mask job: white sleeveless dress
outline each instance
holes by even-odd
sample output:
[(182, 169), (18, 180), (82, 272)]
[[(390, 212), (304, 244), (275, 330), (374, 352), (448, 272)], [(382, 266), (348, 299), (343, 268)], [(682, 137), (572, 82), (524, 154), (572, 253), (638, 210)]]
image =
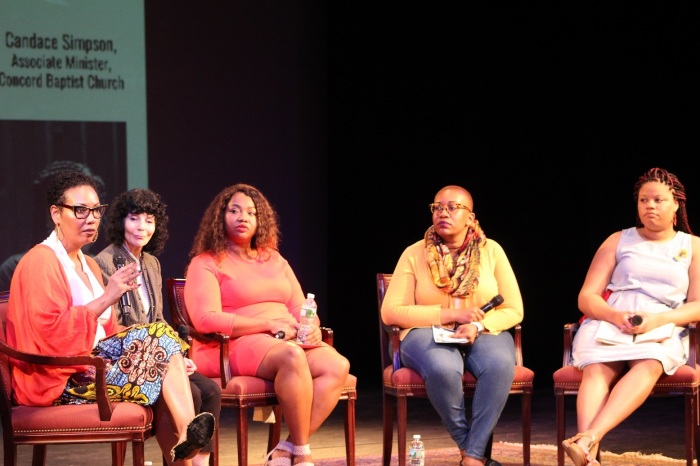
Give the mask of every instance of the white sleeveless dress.
[[(630, 311), (662, 312), (679, 307), (686, 301), (689, 284), (688, 271), (692, 257), (691, 235), (678, 231), (672, 240), (660, 243), (648, 241), (639, 235), (636, 228), (629, 228), (622, 231), (616, 254), (616, 265), (608, 288), (612, 293), (607, 302), (615, 309)], [(649, 342), (626, 345), (613, 345), (596, 342), (595, 337), (600, 321), (585, 318), (575, 336), (573, 344), (572, 361), (574, 365), (580, 368), (592, 363), (646, 359), (655, 359), (661, 361), (665, 373), (672, 374), (682, 365), (686, 363), (688, 355), (688, 330), (683, 327), (676, 327), (672, 337), (661, 342)]]

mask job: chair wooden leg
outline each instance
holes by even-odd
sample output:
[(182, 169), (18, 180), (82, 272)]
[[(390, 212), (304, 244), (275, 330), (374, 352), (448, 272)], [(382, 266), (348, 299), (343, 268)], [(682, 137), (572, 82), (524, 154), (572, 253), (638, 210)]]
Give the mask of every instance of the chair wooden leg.
[(355, 419), (356, 415), (355, 410), (355, 400), (353, 395), (350, 395), (347, 400), (347, 404), (344, 421), (345, 429), (346, 460), (347, 466), (355, 466), (355, 438), (356, 424)]
[(46, 462), (47, 445), (33, 445), (33, 451), (32, 466), (45, 466)]
[(277, 446), (280, 441), (281, 435), (281, 429), (283, 421), (283, 416), (278, 405), (272, 407), (275, 419), (275, 423), (271, 424), (270, 423), (268, 435), (267, 452), (271, 452), (273, 448)]
[(127, 444), (124, 442), (114, 442), (111, 444), (112, 456), (112, 466), (123, 466), (125, 461)]
[(145, 446), (144, 442), (137, 442), (132, 442), (132, 446), (133, 466), (143, 466), (145, 459)]
[(209, 458), (209, 466), (219, 466), (219, 439), (220, 427), (221, 426), (217, 425), (214, 434), (214, 449), (212, 453)]
[(238, 459), (238, 466), (248, 466), (247, 458), (248, 450), (248, 409), (244, 407), (238, 408), (237, 435)]
[(406, 442), (407, 420), (407, 396), (397, 396), (397, 421), (398, 443), (398, 466), (406, 466)]
[(556, 436), (557, 458), (557, 466), (564, 466), (564, 451), (561, 443), (565, 440), (566, 423), (565, 400), (564, 393), (555, 389), (555, 400), (556, 412), (555, 416), (556, 420)]
[(531, 404), (532, 392), (525, 390), (522, 396), (521, 404), (523, 439), (523, 466), (530, 466), (531, 430)]
[(493, 441), (493, 433), (491, 433), (484, 452), (484, 457), (487, 458), (491, 458)]
[(695, 454), (695, 444), (694, 440), (695, 436), (695, 409), (697, 409), (696, 400), (696, 393), (686, 393), (685, 397), (685, 440), (686, 462), (687, 466), (692, 466)]
[(394, 405), (395, 399), (383, 392), (383, 439), (382, 462), (382, 466), (388, 466), (390, 465), (393, 442)]
[(11, 442), (3, 441), (3, 448), (4, 466), (17, 466), (17, 445)]
[(695, 408), (692, 412), (693, 416), (694, 438), (695, 455), (699, 465), (700, 463), (700, 417), (695, 409), (700, 409), (700, 391), (696, 391), (695, 396)]

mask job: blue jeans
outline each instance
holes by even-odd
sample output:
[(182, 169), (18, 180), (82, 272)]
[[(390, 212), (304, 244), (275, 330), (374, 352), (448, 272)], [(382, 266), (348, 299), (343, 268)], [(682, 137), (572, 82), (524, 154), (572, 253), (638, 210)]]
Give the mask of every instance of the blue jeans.
[[(486, 446), (506, 403), (514, 376), (515, 360), (514, 342), (510, 332), (504, 331), (497, 335), (485, 333), (476, 339), (473, 345), (438, 344), (434, 342), (431, 328), (417, 328), (410, 331), (401, 343), (400, 354), (402, 364), (418, 372), (424, 379), (429, 400), (441, 418), (451, 437), (468, 456), (480, 459), (484, 458)], [(467, 420), (462, 385), (462, 378), (465, 369), (474, 375), (477, 380), (475, 392), (472, 402), (472, 417), (471, 422)]]

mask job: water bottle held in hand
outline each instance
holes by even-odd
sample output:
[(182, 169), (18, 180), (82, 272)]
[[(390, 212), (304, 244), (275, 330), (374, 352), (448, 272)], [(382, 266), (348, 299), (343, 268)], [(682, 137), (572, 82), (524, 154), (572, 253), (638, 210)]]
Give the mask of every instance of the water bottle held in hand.
[(302, 305), (300, 313), (300, 324), (301, 324), (297, 333), (297, 343), (306, 343), (306, 338), (310, 330), (310, 325), (314, 322), (317, 311), (317, 305), (315, 301), (315, 295), (312, 293), (308, 293), (305, 301)]

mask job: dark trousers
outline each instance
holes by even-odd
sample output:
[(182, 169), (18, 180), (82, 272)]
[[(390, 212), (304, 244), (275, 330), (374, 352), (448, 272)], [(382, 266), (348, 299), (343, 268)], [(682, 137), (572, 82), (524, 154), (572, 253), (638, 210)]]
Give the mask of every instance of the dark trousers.
[[(219, 419), (221, 407), (221, 389), (219, 385), (211, 379), (197, 372), (195, 372), (189, 376), (195, 413), (208, 412), (214, 415), (216, 422), (217, 430), (219, 425)], [(211, 453), (214, 449), (213, 440), (201, 449), (201, 452), (206, 452)]]

